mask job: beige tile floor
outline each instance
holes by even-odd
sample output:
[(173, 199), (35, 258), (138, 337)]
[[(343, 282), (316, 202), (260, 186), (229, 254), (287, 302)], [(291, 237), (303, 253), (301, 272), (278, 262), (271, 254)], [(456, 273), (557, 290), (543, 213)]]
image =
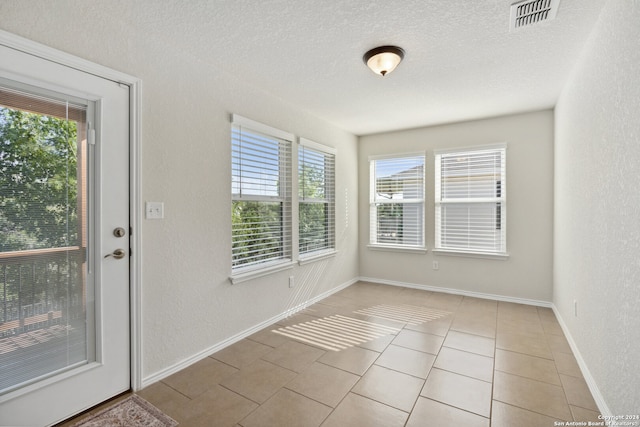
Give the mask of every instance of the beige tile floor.
[[(137, 393), (185, 426), (278, 427), (300, 426), (381, 427), (404, 426), (553, 426), (555, 421), (598, 421), (599, 412), (554, 314), (551, 309), (360, 282), (313, 305), (301, 312), (245, 339)], [(287, 327), (286, 333), (305, 327), (305, 342), (273, 332)], [(325, 347), (331, 339), (346, 347), (338, 351)], [(325, 344), (309, 341), (321, 338)], [(326, 329), (334, 322), (337, 329)]]

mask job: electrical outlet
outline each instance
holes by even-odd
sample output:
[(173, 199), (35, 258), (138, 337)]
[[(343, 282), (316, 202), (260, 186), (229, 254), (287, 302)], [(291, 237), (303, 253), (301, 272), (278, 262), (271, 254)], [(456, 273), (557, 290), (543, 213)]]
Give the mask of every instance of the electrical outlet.
[(289, 288), (294, 288), (295, 285), (294, 280), (294, 276), (290, 276), (289, 279)]
[(433, 261), (433, 270), (439, 270), (439, 261)]

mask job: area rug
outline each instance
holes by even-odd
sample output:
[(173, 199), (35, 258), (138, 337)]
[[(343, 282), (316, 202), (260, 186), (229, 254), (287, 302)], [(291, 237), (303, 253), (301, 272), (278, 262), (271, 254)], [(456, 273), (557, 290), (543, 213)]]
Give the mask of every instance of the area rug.
[(151, 404), (137, 395), (133, 395), (122, 400), (75, 424), (72, 427), (159, 427), (176, 427), (178, 423)]

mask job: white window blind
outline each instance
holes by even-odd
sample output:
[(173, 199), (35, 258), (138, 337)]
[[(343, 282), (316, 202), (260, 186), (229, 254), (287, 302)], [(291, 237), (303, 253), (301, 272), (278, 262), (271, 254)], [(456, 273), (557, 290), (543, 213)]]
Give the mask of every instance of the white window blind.
[(335, 151), (331, 149), (307, 140), (301, 139), (298, 152), (299, 212), (299, 253), (303, 255), (335, 248)]
[(238, 116), (234, 115), (232, 129), (232, 269), (256, 268), (291, 259), (291, 145), (293, 137), (286, 133)]
[(419, 248), (424, 248), (424, 168), (425, 158), (424, 154), (385, 158), (370, 158), (370, 245), (397, 246)]
[(506, 254), (506, 146), (502, 146), (481, 149), (435, 153), (435, 197), (436, 249), (476, 253)]

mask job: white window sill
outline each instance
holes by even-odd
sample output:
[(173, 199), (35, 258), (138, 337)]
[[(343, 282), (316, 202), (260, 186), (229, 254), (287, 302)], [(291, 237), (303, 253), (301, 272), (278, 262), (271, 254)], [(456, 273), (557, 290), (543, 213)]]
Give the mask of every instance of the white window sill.
[(453, 256), (475, 258), (487, 259), (502, 260), (509, 260), (509, 253), (495, 253), (479, 252), (465, 251), (461, 251), (442, 249), (433, 249), (431, 252), (437, 255), (449, 256)]
[(281, 271), (287, 270), (293, 268), (294, 263), (290, 260), (281, 260), (276, 262), (266, 264), (252, 269), (242, 270), (228, 277), (233, 285)]
[(367, 247), (371, 250), (380, 251), (403, 252), (425, 254), (429, 251), (426, 247), (416, 247), (393, 245), (379, 245), (369, 244)]
[(328, 249), (330, 250), (317, 251), (319, 252), (305, 254), (300, 256), (298, 263), (299, 265), (303, 265), (336, 256), (338, 251), (334, 249)]

